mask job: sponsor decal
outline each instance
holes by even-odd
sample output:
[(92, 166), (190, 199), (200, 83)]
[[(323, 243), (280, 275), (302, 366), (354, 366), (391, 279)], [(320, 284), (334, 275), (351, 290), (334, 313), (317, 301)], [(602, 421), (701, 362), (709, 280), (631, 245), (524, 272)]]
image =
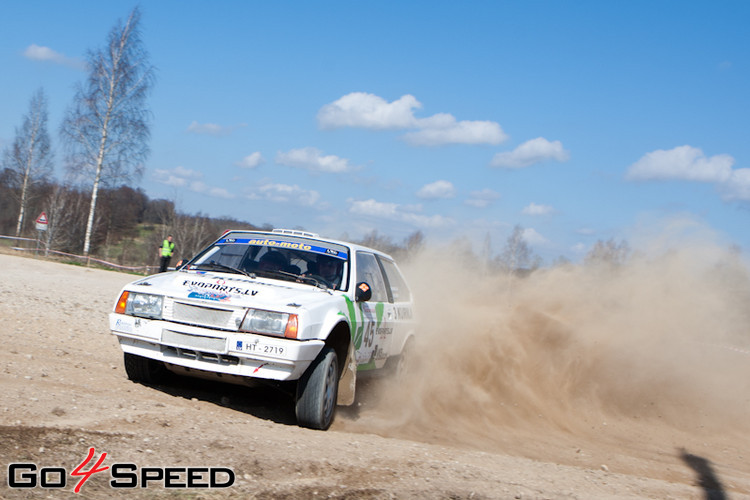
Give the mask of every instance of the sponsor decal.
[(187, 279), (181, 284), (189, 289), (191, 298), (194, 293), (196, 298), (205, 298), (208, 300), (227, 301), (233, 296), (255, 296), (259, 291), (247, 288), (229, 285), (223, 280), (218, 280), (214, 282), (198, 281)]
[(121, 318), (118, 318), (115, 323), (114, 330), (126, 333), (133, 333), (133, 321), (129, 318), (125, 319)]
[(11, 463), (8, 467), (8, 486), (13, 489), (65, 489), (68, 485), (69, 476), (71, 483), (77, 480), (73, 490), (78, 495), (87, 481), (96, 474), (108, 472), (110, 488), (120, 489), (160, 487), (169, 489), (206, 488), (228, 488), (235, 483), (235, 472), (229, 467), (187, 467), (183, 466), (169, 467), (140, 467), (133, 463), (116, 463), (104, 466), (107, 453), (103, 451), (90, 468), (86, 469), (96, 454), (95, 447), (90, 447), (86, 458), (69, 473), (64, 467), (40, 467), (34, 463)]
[(412, 308), (407, 306), (397, 306), (395, 309), (395, 315), (397, 320), (409, 320), (413, 319), (413, 315)]
[(225, 294), (213, 292), (191, 292), (188, 294), (188, 298), (193, 298), (197, 299), (217, 301), (221, 302), (225, 302), (230, 300), (231, 296)]
[(277, 239), (262, 238), (252, 239), (237, 239), (233, 238), (219, 240), (217, 244), (235, 243), (286, 249), (302, 250), (304, 251), (329, 255), (344, 260), (348, 257), (347, 252), (321, 246), (305, 243), (295, 242)]

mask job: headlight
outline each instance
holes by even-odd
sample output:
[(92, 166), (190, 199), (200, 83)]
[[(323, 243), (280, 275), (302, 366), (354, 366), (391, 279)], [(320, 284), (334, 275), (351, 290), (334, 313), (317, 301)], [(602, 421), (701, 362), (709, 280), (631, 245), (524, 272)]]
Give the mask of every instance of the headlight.
[(245, 317), (240, 327), (240, 331), (280, 336), (285, 336), (289, 338), (296, 338), (297, 332), (297, 315), (256, 309), (248, 309)]
[(162, 319), (162, 314), (163, 296), (157, 295), (138, 293), (125, 291), (121, 296), (117, 303), (115, 312), (140, 317), (154, 319)]

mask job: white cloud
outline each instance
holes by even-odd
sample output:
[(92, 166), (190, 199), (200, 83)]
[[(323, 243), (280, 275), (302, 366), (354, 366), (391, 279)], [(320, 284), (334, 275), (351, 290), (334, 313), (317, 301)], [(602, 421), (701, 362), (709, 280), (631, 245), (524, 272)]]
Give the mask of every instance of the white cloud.
[(583, 254), (587, 252), (587, 246), (583, 243), (579, 242), (570, 247), (571, 251), (577, 254)]
[(345, 127), (354, 127), (376, 129), (398, 129), (414, 127), (415, 119), (413, 115), (413, 109), (423, 106), (411, 95), (404, 95), (399, 99), (390, 103), (377, 95), (361, 92), (353, 92), (342, 97), (330, 104), (324, 105), (320, 110), (317, 117), (320, 128), (329, 129)]
[(527, 228), (523, 230), (522, 237), (524, 241), (531, 245), (542, 245), (548, 243), (548, 240), (539, 233), (533, 228)]
[(393, 129), (397, 130), (414, 129), (402, 137), (410, 144), (420, 146), (433, 146), (447, 144), (498, 144), (508, 138), (498, 123), (487, 121), (458, 121), (451, 114), (439, 113), (427, 118), (418, 119), (414, 115), (414, 110), (423, 106), (414, 96), (408, 94), (390, 103), (377, 95), (361, 92), (353, 92), (342, 97), (332, 103), (323, 106), (317, 115), (319, 126), (324, 129), (330, 129), (346, 127), (354, 127), (378, 130)]
[(417, 191), (417, 197), (424, 199), (446, 199), (455, 197), (455, 190), (454, 186), (451, 182), (443, 180), (439, 180), (426, 185)]
[(224, 188), (210, 186), (201, 181), (192, 181), (189, 187), (191, 191), (198, 193), (205, 194), (212, 197), (219, 198), (228, 199), (232, 199), (236, 197)]
[(198, 172), (179, 166), (171, 170), (163, 169), (156, 169), (154, 175), (156, 181), (170, 186), (179, 187), (183, 187), (187, 186), (191, 179), (200, 179), (203, 175)]
[[(441, 114), (434, 117), (417, 121), (421, 129), (414, 132), (407, 132), (403, 137), (409, 144), (421, 146), (434, 146), (446, 144), (490, 144), (495, 145), (507, 140), (507, 136), (498, 123), (487, 121), (463, 121), (457, 122), (453, 116)], [(439, 116), (441, 119), (432, 119)]]
[(569, 160), (569, 152), (564, 149), (560, 141), (549, 141), (543, 137), (539, 137), (525, 142), (510, 152), (497, 153), (493, 158), (490, 165), (494, 167), (509, 168), (523, 168), (543, 161), (552, 160), (563, 162)]
[(204, 175), (200, 172), (180, 166), (176, 166), (172, 171), (175, 175), (182, 177), (188, 178), (199, 179)]
[(205, 194), (212, 197), (228, 199), (232, 199), (236, 197), (225, 188), (210, 186), (202, 181), (203, 173), (179, 166), (171, 170), (163, 169), (156, 169), (154, 173), (154, 177), (156, 181), (169, 186), (186, 188), (193, 192)]
[(726, 181), (720, 186), (724, 199), (729, 200), (735, 200), (750, 201), (750, 168), (735, 169)]
[(341, 173), (349, 171), (353, 169), (348, 160), (334, 155), (323, 155), (321, 151), (312, 147), (305, 147), (307, 148), (295, 149), (285, 152), (278, 152), (275, 160), (277, 164), (306, 169), (314, 172), (335, 173)]
[(85, 69), (86, 65), (82, 60), (68, 57), (51, 49), (48, 47), (32, 44), (23, 51), (23, 56), (34, 61), (49, 62), (80, 70)]
[(255, 152), (246, 156), (240, 161), (235, 163), (236, 166), (247, 169), (253, 169), (264, 163), (264, 159), (260, 152)]
[(536, 216), (543, 215), (548, 215), (554, 212), (554, 208), (548, 205), (536, 204), (532, 202), (527, 206), (523, 208), (522, 212), (523, 214)]
[(706, 157), (701, 149), (685, 145), (669, 150), (657, 150), (646, 154), (628, 169), (626, 178), (630, 180), (662, 180), (673, 179), (703, 182), (725, 182), (730, 178), (734, 161), (732, 157), (724, 154), (711, 157)]
[(500, 198), (500, 194), (490, 189), (486, 188), (485, 189), (471, 192), (469, 198), (465, 200), (465, 204), (472, 206), (476, 208), (485, 208), (491, 204), (494, 201)]
[(379, 202), (373, 199), (363, 200), (355, 200), (349, 199), (350, 207), (349, 212), (355, 214), (407, 223), (419, 227), (442, 227), (453, 224), (453, 220), (439, 215), (429, 216), (421, 214), (421, 205), (408, 206), (384, 202)]
[(281, 203), (292, 203), (303, 206), (315, 206), (320, 198), (320, 194), (316, 191), (312, 190), (306, 190), (296, 185), (291, 185), (276, 183), (267, 183), (260, 186), (247, 195), (247, 198), (254, 200), (263, 200)]
[(239, 128), (246, 127), (248, 124), (240, 124), (228, 126), (224, 126), (212, 123), (201, 124), (194, 120), (187, 128), (188, 132), (200, 135), (223, 136), (227, 136), (231, 134)]
[(698, 182), (713, 183), (725, 201), (750, 201), (750, 168), (732, 169), (735, 161), (731, 155), (723, 154), (707, 157), (701, 149), (686, 145), (667, 150), (657, 150), (646, 154), (628, 168), (625, 178), (632, 181), (655, 180), (681, 180)]

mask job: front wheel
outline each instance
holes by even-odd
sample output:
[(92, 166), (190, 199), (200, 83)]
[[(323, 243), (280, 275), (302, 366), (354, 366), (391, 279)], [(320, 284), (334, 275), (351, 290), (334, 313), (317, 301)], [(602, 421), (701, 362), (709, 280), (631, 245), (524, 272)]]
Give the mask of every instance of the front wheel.
[(339, 378), (337, 354), (331, 347), (326, 347), (319, 354), (298, 382), (297, 389), (296, 414), (299, 426), (322, 430), (328, 429), (333, 421), (336, 408)]
[(124, 353), (124, 364), (127, 376), (130, 381), (148, 384), (152, 384), (160, 382), (167, 374), (167, 370), (162, 362), (129, 353)]

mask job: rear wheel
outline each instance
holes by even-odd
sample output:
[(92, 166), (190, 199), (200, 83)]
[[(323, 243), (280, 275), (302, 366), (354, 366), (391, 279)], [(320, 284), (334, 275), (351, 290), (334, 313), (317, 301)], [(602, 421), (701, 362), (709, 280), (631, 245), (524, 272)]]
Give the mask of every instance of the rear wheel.
[(339, 377), (337, 356), (335, 350), (327, 346), (319, 354), (299, 381), (297, 387), (296, 416), (300, 426), (316, 429), (325, 430), (329, 428), (333, 420), (336, 408)]
[(412, 376), (416, 370), (417, 366), (417, 362), (414, 350), (414, 340), (411, 336), (405, 344), (403, 350), (399, 355), (392, 357), (387, 360), (385, 373), (396, 382), (394, 383), (401, 384), (407, 382)]
[(144, 357), (129, 353), (124, 353), (124, 363), (126, 374), (131, 381), (149, 384), (158, 383), (163, 379), (167, 372), (163, 363)]

